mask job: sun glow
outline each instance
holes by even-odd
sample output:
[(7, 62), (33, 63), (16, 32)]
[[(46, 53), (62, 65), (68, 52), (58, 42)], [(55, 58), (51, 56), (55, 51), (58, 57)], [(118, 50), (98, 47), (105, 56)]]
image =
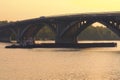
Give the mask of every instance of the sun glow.
[(106, 26), (98, 22), (96, 22), (92, 24), (92, 26), (97, 27), (106, 27)]

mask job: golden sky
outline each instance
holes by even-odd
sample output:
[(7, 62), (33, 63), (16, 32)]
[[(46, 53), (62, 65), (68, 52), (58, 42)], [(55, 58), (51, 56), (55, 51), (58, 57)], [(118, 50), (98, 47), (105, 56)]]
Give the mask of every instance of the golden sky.
[(106, 12), (111, 11), (109, 12), (114, 11), (120, 11), (120, 0), (0, 0), (0, 20), (6, 20), (13, 21), (26, 19), (35, 18), (42, 16), (61, 15), (59, 14), (73, 14), (89, 12)]

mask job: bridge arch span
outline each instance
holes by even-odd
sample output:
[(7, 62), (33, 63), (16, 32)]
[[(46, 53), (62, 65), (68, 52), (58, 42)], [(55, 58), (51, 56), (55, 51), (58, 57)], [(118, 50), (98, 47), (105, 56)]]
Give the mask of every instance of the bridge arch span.
[(113, 22), (111, 24), (111, 21), (99, 21), (100, 23), (104, 25), (113, 32), (120, 37), (120, 26), (119, 28), (120, 25), (116, 25), (119, 23)]
[(42, 23), (40, 24), (35, 24), (29, 25), (25, 28), (21, 34), (20, 38), (21, 40), (19, 41), (24, 40), (26, 40), (30, 38), (33, 38), (34, 39), (37, 34), (42, 28), (46, 26), (54, 33), (55, 33), (55, 25), (53, 24)]
[(83, 29), (85, 29), (91, 25), (97, 22), (105, 26), (106, 26), (106, 28), (110, 29), (110, 30), (120, 37), (120, 29), (117, 28), (119, 28), (116, 24), (118, 23), (113, 23), (111, 26), (110, 21), (106, 22), (107, 21), (96, 21), (92, 23), (87, 26), (84, 27), (86, 28), (82, 29), (79, 30), (78, 28), (78, 30), (75, 34), (74, 36), (76, 36), (76, 37), (83, 31), (85, 30)]
[(89, 26), (97, 22), (100, 23), (104, 25), (116, 34), (120, 37), (120, 24), (115, 21), (109, 20), (108, 21), (104, 20), (92, 20), (90, 21), (86, 20), (82, 20), (84, 21), (79, 21), (74, 24), (75, 25), (69, 26), (68, 24), (68, 27), (61, 33), (61, 37), (63, 38), (68, 37), (76, 37), (85, 29)]
[(71, 23), (65, 28), (61, 34), (61, 36), (62, 38), (67, 37), (77, 37), (75, 35), (79, 34), (81, 32), (85, 29), (90, 25), (96, 21), (91, 20), (87, 19), (89, 20), (84, 19), (83, 20), (75, 21)]

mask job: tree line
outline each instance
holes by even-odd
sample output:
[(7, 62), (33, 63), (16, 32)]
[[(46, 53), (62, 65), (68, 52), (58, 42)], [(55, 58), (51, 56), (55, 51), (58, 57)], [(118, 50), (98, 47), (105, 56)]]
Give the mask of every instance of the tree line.
[[(91, 25), (92, 26), (89, 26), (78, 35), (77, 39), (80, 40), (120, 40), (120, 37), (109, 29), (105, 27), (99, 26), (97, 26), (95, 27)], [(38, 33), (36, 36), (37, 39), (40, 40), (38, 39), (43, 40), (49, 40), (47, 39), (54, 40), (55, 38), (55, 34), (47, 27), (43, 27)]]
[(78, 39), (81, 40), (119, 40), (120, 38), (120, 37), (109, 29), (105, 27), (99, 26), (93, 27), (95, 26), (90, 25), (92, 26), (90, 26), (84, 30), (80, 35), (79, 33)]

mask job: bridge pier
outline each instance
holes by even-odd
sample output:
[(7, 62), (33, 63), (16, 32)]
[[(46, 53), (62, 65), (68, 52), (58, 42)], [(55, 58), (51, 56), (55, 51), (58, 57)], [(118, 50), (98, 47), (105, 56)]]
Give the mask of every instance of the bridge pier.
[(60, 22), (58, 24), (57, 22), (56, 33), (55, 43), (58, 44), (76, 44), (77, 42), (77, 38), (75, 37), (68, 36), (63, 38), (62, 36), (61, 38), (61, 34), (63, 31), (71, 22)]

